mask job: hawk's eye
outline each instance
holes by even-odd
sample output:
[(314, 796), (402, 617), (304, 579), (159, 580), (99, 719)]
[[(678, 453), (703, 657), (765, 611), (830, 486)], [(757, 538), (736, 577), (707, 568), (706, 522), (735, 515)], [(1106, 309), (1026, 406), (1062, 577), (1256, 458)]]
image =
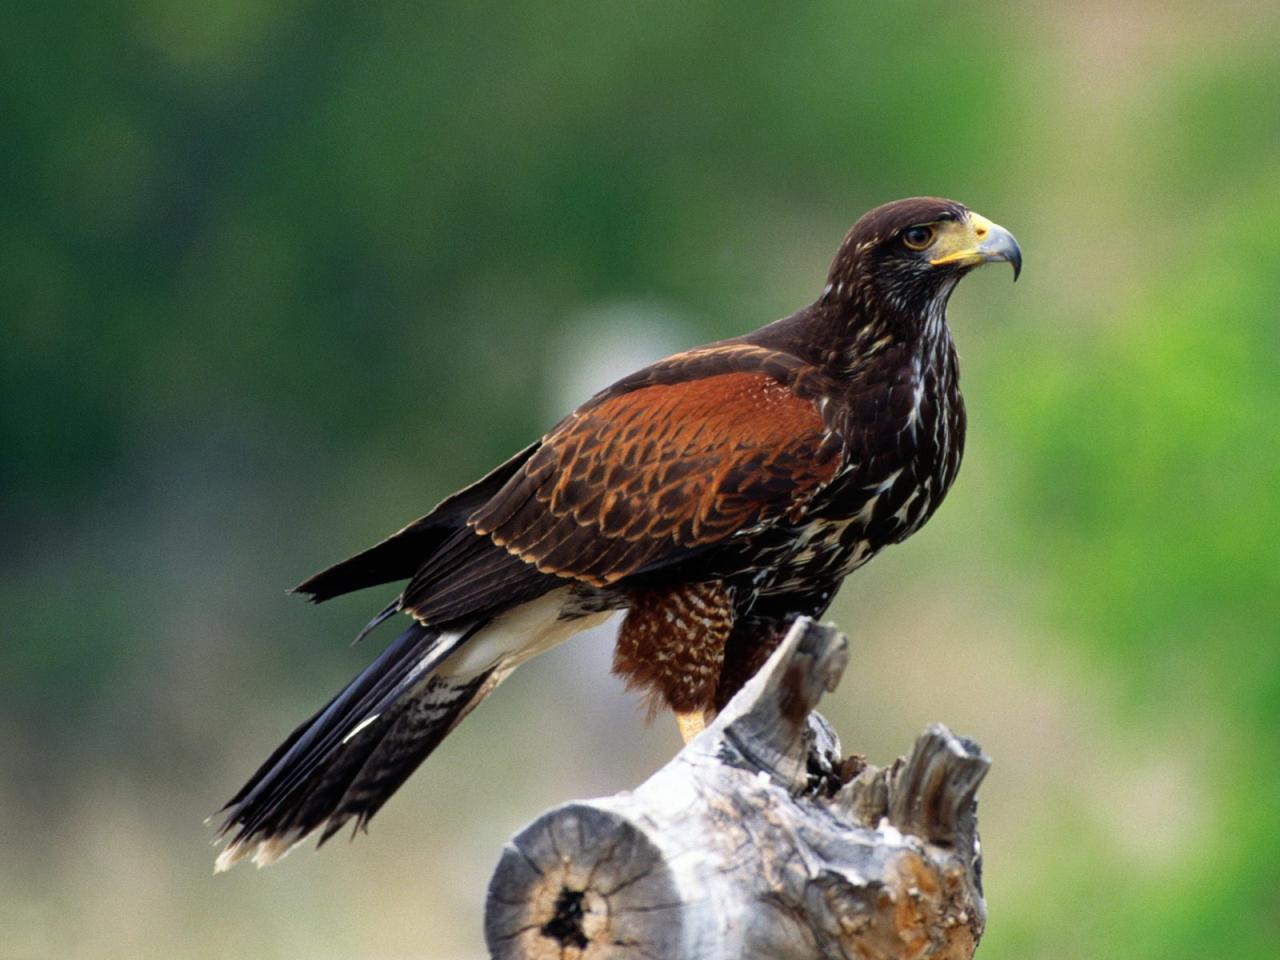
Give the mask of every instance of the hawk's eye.
[(930, 245), (934, 237), (934, 229), (930, 226), (920, 226), (908, 227), (902, 234), (903, 243), (911, 250), (921, 250)]

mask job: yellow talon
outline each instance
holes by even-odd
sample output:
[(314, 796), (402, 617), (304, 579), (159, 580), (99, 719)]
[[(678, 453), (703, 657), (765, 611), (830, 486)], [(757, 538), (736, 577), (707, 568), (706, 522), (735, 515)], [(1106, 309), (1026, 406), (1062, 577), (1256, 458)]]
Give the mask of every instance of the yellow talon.
[(686, 745), (705, 729), (705, 721), (704, 714), (700, 711), (685, 713), (676, 713), (676, 719), (683, 740)]

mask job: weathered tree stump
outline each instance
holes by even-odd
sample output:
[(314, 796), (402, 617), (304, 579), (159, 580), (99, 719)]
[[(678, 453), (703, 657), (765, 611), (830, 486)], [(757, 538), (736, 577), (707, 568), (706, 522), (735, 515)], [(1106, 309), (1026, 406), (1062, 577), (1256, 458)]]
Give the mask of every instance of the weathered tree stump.
[(759, 674), (739, 693), (709, 728), (634, 792), (561, 806), (542, 815), (507, 844), (489, 887), (485, 927), (489, 950), (499, 960), (599, 960), (616, 957), (713, 960), (764, 957), (794, 960), (813, 958), (971, 958), (985, 924), (974, 795), (990, 764), (977, 745), (935, 724), (918, 739), (910, 755), (883, 769), (868, 765), (858, 757), (842, 758), (839, 741), (824, 719), (811, 712), (823, 692), (835, 689), (847, 661), (847, 640), (834, 627), (799, 621)]

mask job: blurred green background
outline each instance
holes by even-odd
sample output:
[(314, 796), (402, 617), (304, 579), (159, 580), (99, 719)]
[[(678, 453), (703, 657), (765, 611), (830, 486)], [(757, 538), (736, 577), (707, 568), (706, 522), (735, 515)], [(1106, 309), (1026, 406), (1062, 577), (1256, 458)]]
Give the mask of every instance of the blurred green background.
[(844, 229), (869, 206), (913, 193), (954, 196), (1015, 231), (1027, 256), (1022, 282), (995, 268), (966, 281), (951, 304), (972, 423), (965, 466), (949, 501), (925, 531), (850, 580), (832, 614), (852, 635), (854, 664), (825, 708), (850, 748), (887, 761), (935, 719), (978, 739), (996, 760), (981, 802), (990, 916), (983, 958), (1275, 958), (1280, 936), (1280, 4), (1249, 3), (642, 3), (416, 4), (142, 0), (123, 4), (9, 4), (0, 34), (0, 621), (5, 641), (0, 697), (0, 958), (464, 958), (480, 956), (484, 884), (507, 836), (550, 804), (636, 785), (678, 747), (674, 724), (642, 725), (643, 708), (608, 675), (608, 636), (584, 636), (521, 671), (446, 743), (359, 840), (215, 878), (203, 823), (284, 734), (372, 656), (346, 645), (388, 590), (308, 608), (282, 590), (413, 518), (536, 435), (595, 387), (665, 352), (756, 327), (813, 299)]

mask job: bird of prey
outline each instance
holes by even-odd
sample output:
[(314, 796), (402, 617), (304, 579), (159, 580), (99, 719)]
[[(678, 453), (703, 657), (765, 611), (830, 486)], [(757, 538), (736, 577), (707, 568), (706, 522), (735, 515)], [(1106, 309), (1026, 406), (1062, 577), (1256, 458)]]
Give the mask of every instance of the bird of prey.
[(398, 598), (378, 614), (364, 632), (401, 613), (412, 621), (369, 667), (286, 739), (225, 807), (219, 870), (250, 854), (259, 866), (273, 862), (315, 830), (324, 841), (352, 819), (359, 830), (454, 727), (520, 664), (620, 610), (626, 611), (616, 644), (613, 671), (676, 714), (686, 740), (757, 670), (798, 615), (821, 616), (844, 578), (886, 546), (910, 537), (940, 505), (960, 466), (966, 420), (945, 306), (960, 277), (987, 261), (1006, 261), (1018, 275), (1022, 254), (1011, 233), (955, 201), (915, 197), (876, 207), (856, 222), (839, 247), (824, 287), (813, 304), (753, 332), (667, 357), (600, 391), (519, 454), (380, 543), (312, 577), (295, 589), (316, 602), (392, 581), (407, 581)]

